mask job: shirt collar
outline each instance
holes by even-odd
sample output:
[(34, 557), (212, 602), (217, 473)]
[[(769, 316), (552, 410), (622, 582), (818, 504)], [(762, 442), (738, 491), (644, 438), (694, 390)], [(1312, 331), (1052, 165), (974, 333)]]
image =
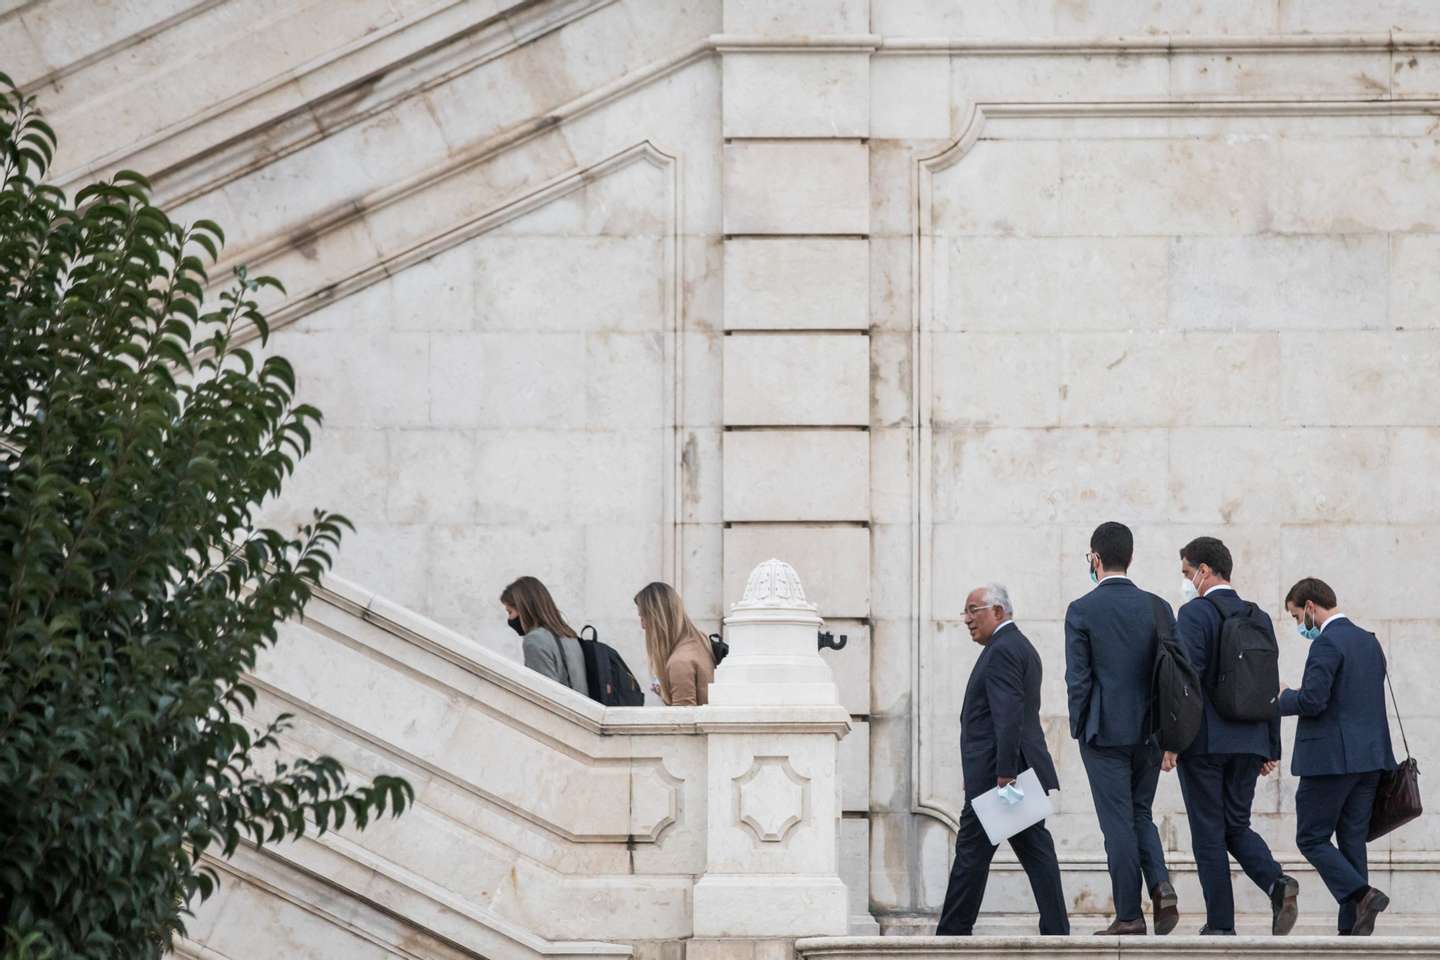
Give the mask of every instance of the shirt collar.
[(1007, 619), (998, 625), (992, 633), (992, 637), (1006, 627), (1014, 624), (1013, 618)]
[(1338, 621), (1349, 619), (1346, 615), (1336, 610), (1321, 626), (1321, 634), (1332, 624)]
[(1116, 580), (1116, 579), (1129, 581), (1131, 579), (1125, 574), (1109, 574), (1099, 580), (1097, 586), (1111, 580)]
[(1226, 591), (1235, 592), (1233, 586), (1226, 584), (1217, 584), (1205, 590), (1203, 596), (1208, 596), (1217, 591)]

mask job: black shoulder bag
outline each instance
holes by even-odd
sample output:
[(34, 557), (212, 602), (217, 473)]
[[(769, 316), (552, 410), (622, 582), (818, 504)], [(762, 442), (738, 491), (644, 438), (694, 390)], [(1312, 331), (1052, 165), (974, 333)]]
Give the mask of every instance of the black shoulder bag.
[(1394, 770), (1383, 772), (1377, 789), (1366, 841), (1372, 841), (1421, 816), (1423, 811), (1418, 778), (1418, 765), (1409, 750), (1387, 666), (1386, 681), (1396, 712), (1406, 757)]

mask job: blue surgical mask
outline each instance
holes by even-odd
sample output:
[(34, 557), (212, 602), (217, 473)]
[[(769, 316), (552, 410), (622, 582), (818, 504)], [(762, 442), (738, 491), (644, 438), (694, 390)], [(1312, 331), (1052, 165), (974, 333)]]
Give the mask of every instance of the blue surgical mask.
[(1092, 582), (1098, 584), (1099, 578), (1092, 563), (1087, 562), (1089, 576)]
[(1297, 631), (1299, 635), (1309, 641), (1313, 641), (1319, 638), (1321, 634), (1321, 630), (1319, 626), (1315, 624), (1311, 615), (1306, 612), (1303, 623), (1297, 624)]

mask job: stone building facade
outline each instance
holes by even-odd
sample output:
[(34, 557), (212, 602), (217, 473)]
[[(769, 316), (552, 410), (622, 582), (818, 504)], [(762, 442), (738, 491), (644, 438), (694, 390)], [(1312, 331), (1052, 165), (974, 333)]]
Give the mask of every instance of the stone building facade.
[[(1074, 910), (1099, 916), (1109, 909), (1103, 854), (1083, 773), (1064, 721), (1062, 612), (1089, 585), (1082, 559), (1095, 524), (1117, 518), (1136, 530), (1136, 580), (1178, 602), (1178, 547), (1200, 533), (1221, 536), (1236, 554), (1236, 587), (1277, 616), (1287, 678), (1297, 679), (1305, 650), (1279, 609), (1287, 585), (1317, 574), (1386, 646), (1412, 746), (1440, 737), (1428, 671), (1437, 663), (1440, 401), (1440, 4), (1419, 0), (993, 0), (248, 0), (33, 0), (0, 4), (0, 67), (38, 95), (60, 134), (59, 181), (69, 186), (127, 166), (151, 175), (162, 204), (223, 223), (229, 240), (217, 278), (239, 263), (285, 280), (269, 346), (296, 362), (303, 395), (327, 414), (318, 447), (270, 518), (289, 524), (320, 503), (354, 520), (337, 573), (391, 603), (512, 658), (519, 654), (496, 597), (514, 575), (540, 575), (574, 623), (591, 623), (647, 674), (633, 594), (650, 579), (673, 581), (701, 625), (714, 630), (760, 560), (788, 559), (845, 649), (827, 652), (852, 727), (841, 743), (841, 865), (854, 929), (913, 930), (931, 922), (942, 898), (961, 791), (957, 713), (974, 648), (959, 621), (966, 591), (985, 580), (1005, 582), (1046, 664), (1045, 724), (1062, 772), (1055, 833)], [(1440, 883), (1440, 828), (1427, 818), (1373, 847), (1374, 868), (1401, 913), (1432, 914)], [(1179, 786), (1166, 777), (1156, 807), (1187, 911), (1199, 904)], [(1287, 864), (1295, 865), (1292, 777), (1262, 781), (1255, 821)], [(1001, 856), (986, 906), (1029, 926), (1024, 876)], [(1242, 912), (1263, 909), (1258, 893), (1239, 883)]]

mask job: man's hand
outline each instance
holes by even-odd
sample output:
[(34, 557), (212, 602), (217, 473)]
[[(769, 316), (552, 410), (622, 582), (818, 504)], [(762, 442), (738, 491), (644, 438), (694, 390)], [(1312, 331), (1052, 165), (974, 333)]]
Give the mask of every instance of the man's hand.
[(1280, 692), (1282, 693), (1287, 690), (1291, 689), (1283, 680), (1280, 684)]
[(1167, 772), (1173, 771), (1177, 763), (1178, 756), (1176, 752), (1172, 751), (1165, 751), (1163, 755), (1161, 767), (1162, 771)]
[(997, 788), (1002, 788), (1014, 782), (1016, 778), (1000, 776), (1001, 777), (997, 777)]
[(1262, 765), (1259, 772), (1261, 776), (1270, 776), (1278, 767), (1278, 760), (1267, 760)]

